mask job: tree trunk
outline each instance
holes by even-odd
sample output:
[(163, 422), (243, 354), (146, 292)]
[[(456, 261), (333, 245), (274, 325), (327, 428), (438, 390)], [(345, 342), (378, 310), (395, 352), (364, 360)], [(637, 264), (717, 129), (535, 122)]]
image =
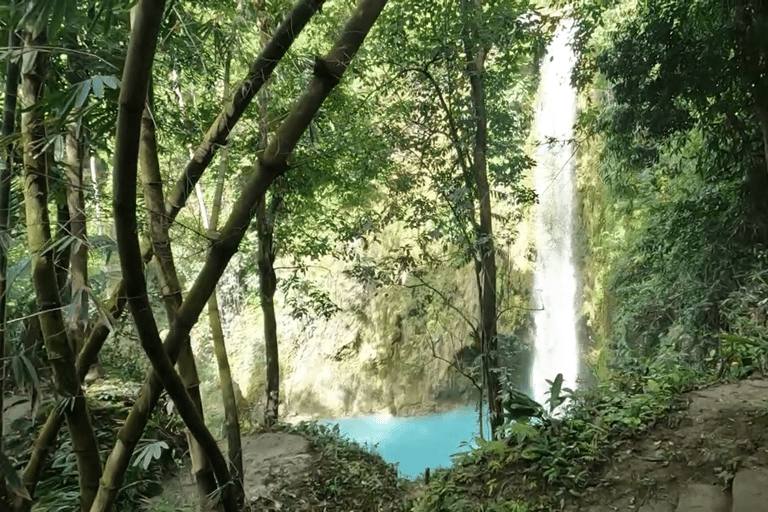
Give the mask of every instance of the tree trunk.
[(89, 161), (89, 176), (94, 196), (95, 221), (97, 228), (97, 233), (99, 236), (103, 235), (103, 222), (101, 210), (101, 193), (99, 180), (100, 170), (103, 163), (99, 158), (94, 155), (91, 155)]
[[(152, 85), (150, 81), (148, 100), (142, 116), (139, 155), (139, 160), (142, 172), (141, 176), (148, 215), (150, 237), (157, 265), (162, 297), (166, 307), (169, 325), (175, 320), (176, 313), (182, 302), (182, 292), (172, 253), (170, 239), (168, 233), (169, 227), (165, 217), (161, 175), (159, 166), (154, 118), (152, 111)], [(201, 447), (188, 429), (187, 434), (193, 473), (198, 489), (201, 509), (206, 510), (211, 508), (208, 496), (216, 490), (216, 481), (210, 466)], [(180, 376), (202, 419), (203, 414), (198, 375), (189, 337), (186, 337), (177, 363)]]
[(276, 289), (276, 276), (274, 268), (275, 253), (273, 243), (274, 224), (276, 211), (280, 201), (280, 197), (273, 194), (269, 211), (265, 208), (264, 201), (260, 202), (257, 209), (258, 251), (258, 261), (260, 284), (260, 303), (263, 315), (263, 321), (266, 361), (266, 403), (264, 421), (267, 427), (271, 427), (278, 419), (280, 374), (279, 369), (277, 327), (274, 305), (274, 297)]
[[(764, 207), (768, 196), (768, 87), (765, 77), (768, 72), (768, 42), (765, 36), (765, 31), (768, 24), (768, 5), (761, 0), (736, 0), (735, 18), (741, 40), (741, 67), (744, 82), (753, 100), (753, 106), (761, 131), (764, 150), (764, 158), (765, 166), (762, 170), (762, 176), (757, 176), (755, 168), (749, 168), (747, 179), (747, 193), (751, 202), (760, 207)], [(765, 216), (768, 212), (762, 212)]]
[(461, 8), (467, 28), (464, 32), (464, 45), (467, 62), (466, 71), (471, 86), (471, 100), (474, 113), (475, 135), (474, 140), (472, 169), (474, 174), (480, 221), (477, 231), (476, 242), (476, 264), (475, 269), (479, 283), (479, 297), (481, 321), (481, 345), (483, 368), (483, 379), (486, 385), (492, 435), (503, 423), (498, 368), (496, 293), (496, 266), (492, 224), (492, 213), (490, 191), (487, 174), (487, 122), (483, 81), (484, 73), (484, 63), (488, 50), (482, 46), (478, 34), (476, 16), (478, 12), (482, 12), (482, 0), (475, 0), (474, 6), (469, 0), (462, 0)]
[[(6, 345), (5, 341), (6, 327), (6, 308), (8, 251), (10, 243), (10, 194), (12, 177), (13, 155), (13, 145), (9, 143), (0, 147), (0, 434), (3, 431), (4, 394), (6, 375)], [(10, 137), (15, 132), (16, 107), (20, 68), (18, 61), (12, 61), (8, 59), (6, 68), (5, 89), (2, 123), (0, 130), (0, 138)], [(10, 497), (7, 492), (5, 482), (5, 474), (0, 467), (0, 509), (10, 509)], [(20, 42), (12, 28), (8, 30), (8, 47), (18, 47)], [(0, 453), (3, 453), (3, 441), (0, 435)]]
[(79, 353), (85, 341), (85, 330), (88, 312), (88, 245), (86, 229), (86, 220), (83, 183), (84, 151), (80, 122), (74, 122), (70, 127), (66, 139), (66, 187), (70, 234), (75, 239), (71, 245), (70, 258), (70, 287), (73, 306), (67, 325), (67, 329), (70, 337), (74, 343), (75, 354)]
[[(214, 290), (208, 301), (208, 318), (213, 342), (214, 352), (217, 362), (221, 387), (226, 426), (228, 455), (239, 492), (238, 499), (238, 505), (242, 507), (244, 502), (243, 481), (244, 475), (241, 436), (234, 384), (228, 358), (216, 291)], [(211, 212), (210, 220), (206, 218), (201, 207), (201, 212), (203, 224), (212, 240), (219, 236), (217, 231), (227, 167), (227, 148), (223, 147), (221, 152), (219, 169)], [(231, 55), (228, 54), (225, 64), (224, 83), (222, 98), (225, 104), (229, 96), (229, 86)], [(202, 195), (198, 198), (203, 201)]]
[[(213, 342), (214, 352), (217, 361), (223, 401), (227, 439), (228, 455), (239, 491), (238, 503), (241, 507), (245, 495), (242, 491), (243, 467), (241, 440), (236, 398), (234, 390), (234, 385), (228, 358), (217, 298), (215, 289), (208, 300), (208, 318)], [(213, 239), (216, 235), (215, 229), (208, 219), (204, 206), (204, 200), (199, 187), (197, 187), (198, 199), (202, 207), (200, 211), (204, 227)], [(221, 202), (221, 195), (217, 193), (215, 197), (212, 209), (212, 219), (217, 217)], [(225, 164), (220, 170), (218, 179), (223, 182), (224, 178)]]
[[(165, 209), (170, 224), (187, 201), (189, 194), (211, 160), (221, 141), (225, 141), (254, 96), (266, 81), (306, 24), (322, 5), (325, 0), (299, 0), (294, 8), (286, 17), (270, 41), (251, 66), (249, 73), (241, 83), (232, 100), (228, 102), (210, 128), (176, 185), (172, 197), (166, 200)], [(105, 467), (105, 479), (113, 487), (109, 492), (115, 496), (122, 482), (122, 475), (116, 485), (117, 475), (124, 473), (151, 411), (156, 404), (162, 387), (156, 375), (150, 374), (144, 384), (141, 397), (118, 436), (118, 440)], [(126, 303), (125, 290), (126, 280), (122, 280), (106, 302), (111, 305), (108, 316), (98, 315), (88, 340), (78, 360), (78, 369), (82, 360), (86, 371), (96, 360), (97, 355), (110, 332), (115, 319), (120, 318)], [(47, 454), (58, 432), (62, 421), (56, 421), (54, 410), (45, 425), (50, 427), (42, 430), (35, 443), (32, 456), (23, 473), (25, 486), (32, 493), (41, 474)], [(91, 157), (91, 179), (97, 196), (99, 191), (96, 173), (98, 161)], [(143, 251), (142, 261), (147, 264), (153, 256), (151, 244)], [(171, 349), (170, 356), (174, 362), (179, 353)], [(101, 227), (101, 218), (98, 212), (98, 201), (97, 197), (97, 225)], [(186, 326), (180, 325), (178, 330), (183, 331)]]
[[(303, 95), (282, 123), (271, 143), (259, 160), (259, 164), (244, 188), (217, 240), (212, 246), (210, 254), (181, 307), (165, 341), (165, 347), (171, 360), (177, 359), (184, 338), (188, 335), (207, 302), (223, 272), (245, 234), (256, 207), (271, 183), (287, 169), (287, 160), (318, 109), (340, 78), (383, 8), (387, 0), (362, 0), (331, 52), (319, 62), (314, 78)], [(118, 440), (105, 466), (103, 482), (91, 512), (107, 510), (99, 501), (99, 497), (110, 488), (119, 488), (122, 482), (114, 477), (119, 466), (126, 466), (149, 416), (151, 410), (156, 404), (163, 386), (158, 375), (154, 372), (143, 387), (142, 391), (118, 435)], [(172, 219), (185, 200), (180, 203), (166, 203), (166, 212)], [(293, 36), (294, 30), (284, 22), (272, 41), (284, 31)], [(141, 257), (132, 255), (137, 262)]]
[(42, 95), (46, 53), (34, 49), (46, 43), (43, 34), (36, 37), (25, 33), (24, 40), (25, 49), (22, 79), (22, 144), (24, 152), (24, 189), (28, 244), (33, 257), (32, 274), (38, 302), (40, 323), (49, 360), (53, 369), (56, 391), (64, 400), (64, 409), (77, 461), (81, 494), (81, 510), (88, 510), (94, 498), (101, 472), (98, 449), (75, 366), (75, 358), (67, 336), (61, 310), (61, 304), (54, 266), (54, 256), (50, 248), (51, 239), (47, 200), (48, 196), (46, 158), (43, 148), (45, 143), (44, 123), (37, 104)]
[[(221, 143), (225, 141), (254, 96), (275, 68), (306, 24), (322, 5), (325, 0), (300, 0), (283, 21), (268, 44), (252, 64), (249, 73), (241, 83), (233, 98), (222, 111), (207, 133), (176, 185), (174, 192), (165, 204), (168, 221), (172, 222), (187, 200), (189, 194)], [(113, 500), (122, 483), (122, 476), (127, 468), (131, 456), (151, 412), (157, 404), (162, 388), (159, 378), (153, 372), (144, 383), (140, 397), (120, 432), (115, 446), (105, 466), (104, 479), (109, 489), (101, 488), (99, 492), (111, 494)], [(111, 324), (121, 315), (126, 303), (125, 292), (126, 283), (123, 279), (106, 302), (110, 304), (109, 315), (99, 315), (83, 350), (78, 358), (78, 371), (81, 381), (90, 366), (95, 362), (101, 347), (111, 331)], [(41, 474), (46, 459), (62, 423), (61, 417), (55, 409), (49, 416), (35, 443), (32, 455), (23, 473), (23, 481), (31, 495)], [(168, 347), (173, 361), (178, 358), (178, 350), (173, 347), (174, 333), (191, 329), (191, 324), (186, 324), (192, 316), (187, 313), (184, 318), (169, 335)], [(98, 193), (95, 172), (97, 162), (92, 157), (91, 172), (94, 188)], [(143, 262), (148, 263), (152, 257), (152, 248), (148, 247), (142, 254)], [(106, 510), (112, 507), (110, 501), (102, 501), (100, 506), (94, 505), (93, 510)]]
[[(28, 462), (22, 474), (22, 481), (30, 496), (34, 495), (35, 487), (41, 476), (48, 456), (56, 449), (55, 441), (64, 420), (61, 408), (54, 408), (50, 413), (35, 442)], [(99, 323), (94, 326), (83, 348), (77, 356), (76, 367), (78, 378), (81, 384), (91, 366), (96, 362), (97, 356), (112, 327), (123, 311), (126, 301), (124, 287), (116, 292), (114, 302), (105, 305), (107, 310)], [(17, 506), (14, 510), (18, 512), (27, 511), (31, 508), (31, 501), (17, 500)]]
[[(162, 344), (148, 298), (137, 231), (136, 206), (136, 180), (142, 115), (148, 91), (148, 83), (160, 24), (164, 7), (164, 1), (141, 0), (138, 5), (123, 73), (118, 115), (114, 175), (115, 205), (115, 222), (122, 273), (126, 282), (128, 301), (141, 344), (186, 425), (200, 444), (211, 463), (215, 474), (221, 501), (226, 512), (234, 512), (237, 508), (229, 485), (230, 476), (226, 462), (215, 440), (206, 426)], [(188, 337), (188, 331), (183, 337), (182, 342)]]
[[(273, 241), (275, 214), (281, 200), (279, 195), (273, 193), (270, 208), (266, 209), (266, 200), (262, 200), (258, 205), (256, 215), (258, 239), (258, 251), (257, 262), (259, 270), (260, 296), (260, 307), (262, 311), (266, 362), (266, 401), (263, 421), (269, 429), (279, 420), (279, 392), (280, 380), (279, 357), (276, 316), (274, 306), (274, 297), (276, 290), (276, 274), (274, 268), (275, 253)], [(259, 106), (260, 110), (259, 123), (260, 140), (259, 151), (263, 151), (267, 146), (269, 134), (267, 124), (268, 84), (260, 92)], [(260, 25), (260, 31), (263, 36), (269, 32), (269, 19), (264, 7), (264, 1), (259, 1), (258, 8), (262, 13)]]
[(236, 398), (231, 370), (228, 359), (216, 292), (213, 292), (208, 302), (209, 326), (211, 330), (221, 386), (223, 405), (224, 406), (228, 454), (238, 485), (242, 488), (244, 475), (243, 468), (243, 458), (241, 442), (241, 437)]
[(54, 265), (57, 285), (60, 299), (63, 304), (69, 303), (71, 299), (71, 291), (69, 280), (69, 267), (71, 259), (71, 241), (67, 240), (70, 236), (70, 222), (69, 211), (66, 203), (66, 199), (62, 197), (62, 202), (56, 205), (57, 217), (57, 228), (54, 243), (55, 248), (54, 253)]

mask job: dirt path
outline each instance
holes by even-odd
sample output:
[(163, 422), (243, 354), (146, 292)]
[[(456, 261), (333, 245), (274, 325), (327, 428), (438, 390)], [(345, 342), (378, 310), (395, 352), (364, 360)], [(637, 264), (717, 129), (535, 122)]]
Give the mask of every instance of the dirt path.
[[(319, 457), (311, 448), (308, 440), (303, 436), (284, 433), (266, 433), (260, 435), (243, 437), (242, 442), (245, 478), (244, 486), (248, 503), (272, 496), (274, 492), (280, 488), (298, 484), (303, 480), (309, 470)], [(163, 503), (187, 510), (197, 510), (197, 490), (188, 467), (179, 468), (178, 477), (167, 480), (162, 495), (153, 500), (157, 503)]]
[(760, 376), (737, 383), (724, 384), (687, 393), (684, 397), (688, 406), (668, 417), (666, 422), (653, 428), (647, 435), (618, 447), (615, 461), (605, 470), (600, 484), (588, 492), (583, 503), (572, 508), (581, 512), (768, 512), (768, 402), (768, 379)]

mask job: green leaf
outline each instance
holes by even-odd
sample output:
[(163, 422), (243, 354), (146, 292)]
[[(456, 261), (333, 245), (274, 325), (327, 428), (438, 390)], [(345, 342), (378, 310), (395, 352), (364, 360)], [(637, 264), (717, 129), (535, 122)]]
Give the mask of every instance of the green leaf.
[(96, 306), (97, 312), (101, 320), (107, 327), (112, 334), (114, 331), (114, 320), (107, 310), (102, 302), (96, 295), (90, 287), (85, 287), (82, 291), (90, 296), (94, 302)]
[(656, 393), (660, 391), (661, 387), (658, 382), (652, 379), (649, 379), (645, 386), (645, 390), (648, 392), (652, 393)]
[(103, 99), (104, 87), (103, 76), (96, 76), (91, 79), (93, 91), (95, 96), (99, 99)]
[(140, 466), (145, 470), (147, 470), (152, 461), (160, 459), (163, 451), (169, 448), (165, 441), (157, 441), (153, 442), (147, 442), (136, 455), (136, 459), (133, 466)]
[(112, 89), (120, 89), (120, 80), (116, 76), (112, 75), (105, 75), (101, 77), (102, 81), (105, 86)]
[(81, 108), (85, 103), (89, 94), (91, 86), (91, 80), (87, 80), (77, 84), (75, 91), (75, 95), (74, 108)]
[(25, 372), (31, 381), (34, 388), (39, 396), (41, 392), (41, 388), (39, 379), (38, 374), (35, 368), (33, 363), (23, 354), (18, 356), (26, 371)]
[(762, 344), (756, 341), (736, 335), (723, 333), (717, 336), (722, 341), (734, 345), (745, 345), (758, 347)]
[(551, 397), (547, 400), (549, 403), (549, 412), (551, 413), (559, 406), (565, 401), (561, 396), (561, 391), (564, 378), (562, 373), (559, 373), (555, 378), (554, 382), (547, 380), (551, 387), (549, 393)]

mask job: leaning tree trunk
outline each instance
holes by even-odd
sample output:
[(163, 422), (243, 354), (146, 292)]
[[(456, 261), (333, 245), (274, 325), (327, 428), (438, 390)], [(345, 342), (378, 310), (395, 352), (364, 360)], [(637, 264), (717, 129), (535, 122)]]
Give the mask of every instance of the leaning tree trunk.
[(492, 213), (490, 191), (487, 174), (487, 121), (483, 80), (485, 59), (488, 51), (482, 46), (478, 33), (476, 17), (482, 10), (482, 0), (475, 0), (473, 5), (470, 0), (462, 0), (461, 7), (466, 26), (463, 36), (466, 60), (466, 72), (471, 86), (471, 99), (474, 115), (474, 137), (472, 166), (475, 182), (480, 218), (476, 242), (476, 272), (479, 283), (479, 296), (481, 320), (481, 347), (484, 377), (488, 399), (492, 435), (503, 423), (498, 368), (497, 323), (496, 298), (496, 266), (492, 224)]
[[(164, 203), (161, 176), (157, 149), (156, 132), (152, 107), (152, 83), (142, 118), (139, 154), (139, 160), (142, 171), (141, 176), (148, 215), (150, 237), (157, 265), (162, 297), (165, 303), (169, 325), (175, 320), (176, 313), (182, 302), (182, 292), (172, 252), (170, 239), (168, 234), (169, 228), (164, 212)], [(201, 509), (208, 510), (212, 506), (208, 497), (216, 490), (216, 480), (202, 448), (188, 429), (187, 434), (193, 473), (198, 489)], [(199, 379), (189, 337), (187, 337), (177, 362), (180, 376), (201, 417), (203, 413)]]
[(77, 120), (70, 125), (66, 138), (66, 190), (70, 233), (74, 239), (70, 251), (70, 286), (72, 305), (72, 309), (67, 325), (69, 336), (73, 340), (75, 353), (79, 353), (85, 341), (85, 327), (87, 322), (88, 308), (88, 243), (87, 239), (83, 176), (84, 158), (84, 147), (81, 130), (83, 125)]
[[(192, 329), (247, 230), (256, 208), (271, 183), (288, 170), (288, 159), (299, 140), (324, 100), (338, 82), (386, 3), (386, 0), (361, 0), (355, 12), (346, 25), (333, 49), (325, 57), (318, 59), (314, 77), (304, 94), (281, 124), (268, 147), (260, 157), (258, 166), (244, 188), (194, 284), (189, 291), (165, 340), (165, 347), (172, 362), (177, 358), (184, 339)], [(122, 482), (112, 478), (113, 467), (127, 462), (152, 409), (159, 398), (163, 385), (158, 375), (154, 373), (143, 386), (142, 391), (118, 435), (118, 441), (105, 467), (104, 482), (98, 496), (109, 493), (109, 488), (119, 488)], [(109, 507), (100, 506), (98, 497), (91, 512), (106, 511)], [(171, 203), (171, 213), (181, 207), (178, 203)], [(135, 250), (130, 256), (139, 262), (140, 257)], [(182, 192), (192, 190), (185, 185)], [(275, 37), (279, 36), (285, 21)], [(286, 30), (294, 32), (289, 26)]]
[(195, 151), (183, 174), (179, 179), (168, 197), (166, 212), (169, 217), (174, 217), (183, 206), (218, 149), (224, 146), (234, 126), (252, 100), (269, 78), (275, 68), (306, 24), (317, 11), (318, 13), (326, 0), (299, 0), (285, 18), (259, 56), (252, 64), (248, 74), (236, 91), (230, 103), (224, 108), (206, 134), (203, 141)]
[[(169, 222), (173, 221), (187, 201), (189, 194), (218, 149), (223, 144), (259, 89), (266, 81), (306, 24), (322, 5), (325, 0), (299, 0), (293, 10), (286, 16), (270, 41), (252, 64), (246, 76), (241, 82), (234, 95), (217, 117), (178, 180), (170, 197), (166, 200), (165, 209)], [(144, 427), (159, 398), (162, 386), (158, 377), (152, 373), (145, 382), (137, 404), (118, 435), (118, 439), (105, 467), (106, 490), (99, 490), (112, 495), (112, 502), (119, 490), (132, 453), (141, 436)], [(107, 300), (107, 314), (98, 314), (92, 326), (88, 340), (77, 361), (78, 372), (81, 383), (89, 367), (96, 362), (98, 354), (109, 334), (116, 319), (120, 317), (126, 304), (125, 281), (121, 280)], [(63, 421), (60, 411), (56, 409), (50, 413), (34, 444), (32, 454), (23, 473), (23, 482), (29, 493), (33, 492)], [(149, 245), (142, 254), (143, 262), (148, 263), (154, 255)], [(92, 179), (96, 191), (98, 191), (92, 160)], [(109, 500), (105, 500), (100, 510), (106, 510)], [(175, 361), (179, 355), (170, 352), (171, 359)]]
[[(325, 0), (300, 0), (283, 21), (268, 44), (253, 63), (246, 77), (238, 87), (232, 99), (221, 112), (208, 131), (166, 201), (165, 210), (168, 222), (172, 222), (188, 199), (189, 195), (218, 148), (226, 141), (231, 131), (259, 89), (266, 81), (302, 29), (323, 4)], [(159, 399), (163, 386), (158, 374), (152, 372), (143, 385), (142, 390), (124, 425), (119, 431), (117, 441), (106, 463), (103, 481), (93, 512), (110, 510), (121, 485), (131, 457), (151, 413)], [(180, 309), (179, 316), (173, 325), (165, 343), (171, 361), (176, 361), (184, 338), (190, 331), (199, 314), (191, 312), (189, 307)], [(185, 302), (197, 306), (200, 302), (204, 305), (207, 298), (201, 298), (200, 293)], [(148, 247), (142, 255), (143, 261), (148, 262), (152, 256), (152, 248)], [(111, 296), (110, 302), (119, 304), (120, 294)], [(125, 291), (126, 281), (122, 280), (119, 289)], [(109, 334), (102, 331), (104, 338)]]
[[(3, 431), (3, 416), (4, 404), (3, 399), (6, 375), (6, 365), (5, 361), (6, 353), (6, 308), (8, 251), (10, 239), (10, 193), (12, 176), (13, 156), (13, 145), (9, 143), (0, 147), (0, 236), (3, 240), (0, 244), (0, 433)], [(5, 96), (3, 109), (2, 126), (0, 130), (0, 138), (10, 137), (14, 133), (15, 129), (17, 94), (20, 72), (19, 61), (7, 60), (5, 84)], [(0, 509), (10, 509), (10, 497), (7, 492), (5, 481), (5, 474), (0, 467)], [(18, 47), (20, 42), (13, 29), (9, 28), (8, 47)], [(0, 434), (0, 455), (3, 452), (3, 440)]]
[(97, 444), (90, 421), (85, 400), (75, 368), (75, 358), (67, 336), (61, 310), (61, 304), (54, 266), (54, 256), (50, 246), (51, 239), (47, 200), (48, 196), (45, 145), (45, 128), (38, 104), (42, 94), (45, 69), (46, 52), (39, 52), (34, 49), (45, 44), (45, 38), (27, 33), (24, 37), (25, 52), (23, 62), (21, 103), (24, 109), (22, 117), (22, 136), (24, 171), (24, 189), (28, 245), (33, 258), (32, 273), (40, 313), (39, 318), (49, 361), (53, 370), (57, 394), (61, 396), (77, 462), (81, 495), (81, 509), (87, 511), (93, 501), (101, 474), (101, 466)]
[(121, 268), (126, 284), (128, 301), (141, 344), (152, 365), (172, 399), (185, 424), (200, 444), (211, 464), (215, 475), (221, 502), (226, 512), (235, 512), (237, 508), (229, 483), (231, 479), (226, 462), (216, 442), (198, 412), (161, 341), (148, 298), (142, 262), (142, 253), (137, 236), (136, 195), (137, 167), (143, 111), (148, 91), (148, 83), (160, 24), (162, 20), (164, 1), (141, 0), (138, 5), (123, 73), (118, 115), (114, 173), (115, 221)]

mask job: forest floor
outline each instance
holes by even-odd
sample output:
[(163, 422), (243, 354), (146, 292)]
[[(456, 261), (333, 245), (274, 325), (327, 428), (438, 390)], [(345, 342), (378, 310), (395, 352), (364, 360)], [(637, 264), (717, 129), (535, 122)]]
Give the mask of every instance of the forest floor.
[[(379, 455), (372, 454), (355, 444), (341, 438), (327, 428), (311, 427), (305, 433), (286, 427), (287, 431), (266, 432), (242, 437), (242, 447), (244, 464), (246, 501), (254, 511), (373, 511), (392, 512), (405, 510), (405, 494), (394, 467), (384, 462)], [(162, 494), (154, 499), (154, 510), (197, 511), (197, 490), (188, 467), (181, 467), (176, 476), (167, 480)]]
[[(282, 426), (277, 430), (243, 437), (246, 492), (254, 510), (304, 511), (309, 510), (367, 511), (444, 510), (526, 510), (522, 508), (497, 508), (493, 504), (527, 503), (527, 510), (580, 512), (768, 512), (768, 376), (755, 374), (744, 380), (707, 386), (678, 395), (673, 408), (653, 425), (616, 440), (599, 466), (593, 467), (588, 476), (589, 487), (580, 489), (581, 499), (552, 506), (554, 500), (541, 500), (543, 494), (554, 492), (531, 487), (526, 475), (544, 472), (548, 469), (497, 463), (509, 459), (511, 445), (495, 459), (482, 456), (469, 463), (453, 465), (438, 481), (436, 474), (429, 491), (422, 481), (408, 482), (398, 479), (395, 468), (329, 429), (314, 424), (303, 427)], [(188, 467), (179, 467), (163, 481), (164, 492), (151, 500), (153, 510), (191, 511), (196, 509), (197, 492)], [(29, 403), (10, 397), (6, 402), (5, 425), (6, 430), (29, 415)], [(540, 508), (545, 501), (551, 504)]]
[(684, 394), (682, 407), (640, 437), (623, 441), (615, 447), (613, 459), (603, 468), (595, 486), (589, 489), (581, 503), (571, 505), (570, 510), (597, 512), (621, 511), (658, 512), (768, 512), (768, 378), (758, 375), (739, 382), (714, 385)]
[[(680, 406), (645, 432), (618, 442), (612, 447), (610, 460), (589, 479), (594, 482), (577, 502), (563, 503), (554, 510), (573, 512), (768, 512), (768, 378), (758, 375), (739, 382), (718, 384), (685, 393), (680, 398)], [(380, 474), (386, 474), (390, 492), (388, 498), (375, 503), (364, 501), (365, 495), (378, 491), (362, 486), (352, 488), (339, 479), (338, 466), (328, 465), (326, 460), (335, 456), (312, 439), (296, 433), (274, 432), (244, 438), (245, 485), (249, 500), (260, 510), (407, 510), (409, 501), (415, 500), (417, 510), (431, 510), (418, 502), (423, 496), (423, 484), (415, 483), (404, 488), (374, 455), (366, 464), (372, 464)], [(178, 478), (169, 482), (160, 500), (168, 504), (175, 498), (176, 510), (190, 508), (196, 495), (194, 485), (185, 467)], [(467, 481), (469, 489), (456, 488), (456, 505), (462, 501), (465, 505), (454, 510), (486, 510), (476, 486)], [(355, 470), (351, 473), (354, 480), (370, 480), (372, 472)], [(455, 467), (453, 471), (471, 474), (471, 469)], [(487, 484), (480, 478), (474, 482), (482, 486)], [(516, 499), (512, 494), (505, 499)]]
[[(244, 485), (248, 502), (269, 498), (284, 488), (290, 489), (302, 484), (304, 479), (318, 461), (319, 453), (311, 448), (309, 439), (300, 435), (278, 432), (242, 437), (242, 443), (245, 479)], [(179, 468), (178, 476), (167, 480), (163, 495), (156, 499), (178, 510), (196, 510), (198, 497), (195, 483), (188, 467)]]

